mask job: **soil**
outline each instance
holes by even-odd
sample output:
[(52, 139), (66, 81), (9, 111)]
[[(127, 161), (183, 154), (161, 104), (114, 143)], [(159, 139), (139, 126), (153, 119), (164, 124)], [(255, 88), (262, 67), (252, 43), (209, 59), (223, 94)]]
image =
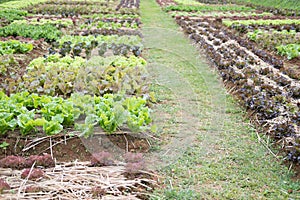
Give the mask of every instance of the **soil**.
[(6, 142), (10, 145), (5, 149), (0, 149), (0, 159), (10, 155), (16, 155), (20, 156), (27, 157), (31, 155), (41, 155), (44, 153), (52, 154), (54, 159), (58, 162), (70, 162), (76, 160), (85, 161), (89, 161), (92, 153), (105, 151), (113, 154), (118, 153), (123, 154), (129, 151), (134, 152), (144, 153), (148, 152), (151, 147), (149, 142), (147, 138), (136, 137), (135, 135), (123, 134), (115, 134), (107, 135), (103, 134), (94, 136), (88, 139), (80, 138), (76, 136), (70, 137), (71, 136), (60, 135), (35, 139), (33, 138), (22, 138), (15, 135), (10, 135), (8, 137), (1, 139), (0, 143)]

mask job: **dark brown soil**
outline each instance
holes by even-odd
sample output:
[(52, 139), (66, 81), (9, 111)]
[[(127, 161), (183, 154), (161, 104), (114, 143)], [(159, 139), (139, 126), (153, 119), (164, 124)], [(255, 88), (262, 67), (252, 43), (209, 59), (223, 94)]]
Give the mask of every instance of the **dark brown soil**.
[(31, 155), (41, 155), (45, 153), (51, 154), (51, 148), (52, 150), (52, 154), (54, 159), (59, 162), (68, 162), (76, 160), (83, 161), (89, 161), (92, 153), (105, 151), (114, 154), (114, 153), (123, 154), (128, 151), (133, 152), (140, 152), (144, 153), (149, 151), (150, 147), (151, 147), (146, 138), (136, 137), (135, 135), (121, 134), (115, 135), (113, 134), (109, 135), (101, 134), (88, 139), (80, 138), (76, 136), (73, 137), (61, 135), (57, 136), (36, 139), (32, 138), (22, 138), (17, 136), (11, 135), (5, 138), (0, 139), (0, 143), (5, 142), (9, 143), (9, 146), (5, 149), (0, 149), (0, 159), (10, 155), (15, 155), (27, 157)]

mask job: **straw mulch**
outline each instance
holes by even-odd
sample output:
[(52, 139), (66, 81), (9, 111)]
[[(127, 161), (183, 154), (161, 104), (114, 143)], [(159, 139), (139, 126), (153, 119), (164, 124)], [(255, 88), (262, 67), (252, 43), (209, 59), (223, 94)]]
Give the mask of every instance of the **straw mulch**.
[[(58, 163), (55, 168), (43, 169), (45, 173), (44, 177), (38, 179), (34, 181), (26, 179), (22, 179), (21, 176), (23, 170), (16, 170), (0, 168), (0, 177), (10, 185), (11, 190), (6, 190), (0, 195), (0, 199), (20, 199), (24, 200), (35, 199), (59, 199), (63, 200), (78, 199), (120, 199), (124, 200), (128, 199), (132, 200), (139, 199), (144, 199), (146, 194), (144, 192), (152, 189), (152, 186), (156, 184), (155, 181), (147, 178), (140, 178), (128, 179), (124, 176), (125, 166), (115, 166), (93, 167), (90, 166), (90, 162), (73, 162), (71, 163)], [(38, 191), (30, 192), (28, 191), (33, 189)]]

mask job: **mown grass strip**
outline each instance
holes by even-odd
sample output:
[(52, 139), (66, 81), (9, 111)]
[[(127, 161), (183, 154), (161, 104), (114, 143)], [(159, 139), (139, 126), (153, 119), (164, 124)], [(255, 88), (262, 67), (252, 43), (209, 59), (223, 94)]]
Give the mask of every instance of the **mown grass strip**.
[[(143, 33), (145, 41), (145, 46), (149, 53), (148, 59), (154, 67), (153, 76), (167, 80), (175, 80), (174, 73), (170, 74), (165, 72), (172, 71), (177, 72), (178, 83), (180, 80), (182, 85), (161, 82), (159, 87), (166, 87), (169, 91), (173, 91), (175, 98), (189, 99), (185, 91), (189, 90), (194, 92), (188, 96), (196, 96), (197, 106), (191, 108), (191, 104), (177, 105), (184, 101), (173, 99), (171, 105), (164, 105), (166, 113), (175, 108), (182, 109), (182, 118), (191, 117), (193, 123), (197, 117), (200, 122), (186, 131), (186, 138), (193, 134), (197, 137), (188, 144), (188, 148), (179, 154), (174, 162), (161, 170), (161, 174), (165, 177), (164, 187), (160, 188), (152, 195), (152, 199), (283, 199), (300, 199), (300, 183), (291, 179), (292, 173), (280, 163), (280, 156), (276, 159), (258, 140), (256, 132), (244, 119), (245, 111), (239, 108), (234, 100), (227, 95), (217, 78), (203, 59), (198, 59), (198, 52), (191, 46), (170, 17), (157, 6), (154, 0), (148, 0), (141, 3), (142, 21), (144, 25)], [(166, 125), (160, 134), (165, 135), (172, 133), (176, 135), (180, 123), (175, 121), (171, 124)], [(170, 94), (161, 92), (159, 97), (166, 100)], [(267, 138), (263, 138), (267, 143), (271, 142)], [(190, 115), (185, 115), (188, 110)], [(181, 111), (175, 111), (173, 115)], [(184, 94), (178, 97), (180, 93)]]

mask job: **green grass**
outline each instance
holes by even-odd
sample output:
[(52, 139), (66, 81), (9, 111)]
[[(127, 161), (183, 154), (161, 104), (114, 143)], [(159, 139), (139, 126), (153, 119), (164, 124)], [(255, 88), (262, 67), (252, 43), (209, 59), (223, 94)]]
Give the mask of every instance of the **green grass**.
[(277, 8), (284, 9), (300, 10), (300, 1), (298, 0), (235, 0), (236, 2), (243, 3), (250, 3), (254, 5), (261, 6)]
[(160, 103), (153, 109), (157, 117), (156, 122), (159, 127), (159, 135), (165, 140), (160, 148), (161, 152), (156, 153), (159, 162), (153, 162), (156, 167), (160, 165), (160, 172), (164, 179), (164, 184), (152, 194), (152, 199), (174, 199), (178, 200), (185, 199), (246, 199), (300, 199), (300, 183), (290, 180), (293, 174), (259, 142), (254, 128), (244, 119), (245, 111), (237, 106), (237, 104), (226, 92), (219, 80), (217, 74), (213, 71), (195, 48), (189, 44), (189, 40), (180, 32), (178, 27), (171, 18), (158, 7), (154, 0), (143, 0), (141, 4), (144, 40), (145, 47), (147, 51), (147, 59), (150, 64), (149, 69), (153, 78), (154, 85), (152, 89), (156, 92)]

